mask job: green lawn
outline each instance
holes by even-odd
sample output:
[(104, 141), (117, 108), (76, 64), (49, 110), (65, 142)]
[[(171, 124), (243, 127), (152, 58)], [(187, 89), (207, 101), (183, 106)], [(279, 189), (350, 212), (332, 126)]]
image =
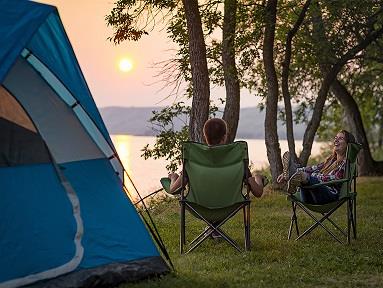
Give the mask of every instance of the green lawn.
[[(321, 228), (307, 237), (299, 241), (287, 240), (287, 233), (290, 217), (290, 204), (282, 194), (270, 191), (260, 199), (253, 199), (251, 210), (251, 234), (252, 246), (250, 252), (238, 253), (222, 240), (208, 239), (201, 247), (187, 255), (179, 255), (179, 215), (178, 202), (172, 200), (156, 205), (152, 212), (153, 217), (171, 256), (176, 270), (160, 279), (150, 280), (134, 284), (124, 285), (119, 287), (287, 287), (383, 287), (383, 178), (358, 178), (358, 203), (357, 204), (358, 238), (349, 245), (341, 245), (335, 241)], [(243, 234), (241, 213), (231, 224), (226, 224), (226, 231), (242, 244)], [(205, 227), (190, 216), (186, 218), (194, 230)], [(334, 217), (341, 223), (345, 223), (346, 211), (343, 207)], [(299, 212), (301, 226), (311, 224), (310, 219)]]

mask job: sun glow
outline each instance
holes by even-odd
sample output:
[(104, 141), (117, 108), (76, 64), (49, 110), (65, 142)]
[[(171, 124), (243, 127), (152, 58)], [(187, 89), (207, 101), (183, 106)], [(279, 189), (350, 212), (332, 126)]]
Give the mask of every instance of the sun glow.
[(119, 67), (120, 71), (124, 72), (128, 72), (132, 70), (133, 68), (133, 64), (131, 59), (128, 58), (124, 58), (119, 61)]

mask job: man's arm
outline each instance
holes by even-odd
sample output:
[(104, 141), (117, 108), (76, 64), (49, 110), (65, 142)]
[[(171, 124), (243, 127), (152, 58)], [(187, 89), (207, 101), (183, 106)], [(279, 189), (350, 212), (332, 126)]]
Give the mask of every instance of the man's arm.
[(168, 176), (171, 181), (170, 186), (170, 193), (173, 194), (181, 187), (182, 181), (182, 174), (181, 172), (179, 176), (177, 173), (170, 173)]

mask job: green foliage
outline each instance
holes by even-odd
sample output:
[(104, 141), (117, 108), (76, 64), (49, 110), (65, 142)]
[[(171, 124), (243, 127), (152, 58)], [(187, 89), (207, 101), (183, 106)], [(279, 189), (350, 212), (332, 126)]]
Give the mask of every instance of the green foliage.
[[(286, 240), (291, 214), (291, 204), (287, 201), (285, 196), (276, 191), (265, 195), (260, 199), (252, 198), (251, 209), (251, 252), (239, 253), (222, 240), (207, 239), (198, 249), (186, 255), (179, 255), (179, 205), (176, 199), (156, 206), (152, 211), (152, 215), (177, 271), (161, 277), (137, 283), (121, 285), (120, 288), (183, 287), (187, 288), (222, 287), (240, 288), (245, 287), (306, 287), (330, 287), (380, 287), (383, 282), (383, 271), (382, 260), (383, 252), (381, 235), (383, 230), (383, 219), (381, 215), (381, 205), (383, 198), (380, 188), (383, 184), (383, 178), (359, 178), (357, 185), (357, 219), (358, 239), (349, 245), (342, 245), (333, 240), (321, 227), (300, 241)], [(239, 243), (243, 244), (243, 216), (239, 214), (224, 226), (224, 230)], [(190, 229), (187, 235), (189, 241), (194, 233), (204, 230), (204, 224), (188, 214), (186, 220)], [(346, 225), (346, 207), (343, 207), (333, 215), (338, 223)], [(307, 227), (313, 223), (311, 219), (298, 211), (300, 228)], [(332, 225), (324, 222), (328, 228)]]
[[(114, 28), (114, 32), (113, 36), (108, 38), (108, 39), (116, 44), (118, 44), (126, 40), (131, 40), (136, 41), (153, 29), (156, 24), (156, 17), (160, 12), (165, 17), (171, 15), (171, 11), (175, 9), (178, 1), (168, 0), (147, 0), (143, 1), (137, 0), (119, 0), (115, 3), (115, 7), (111, 10), (110, 14), (105, 17), (108, 26), (112, 26)], [(169, 12), (169, 15), (165, 12), (165, 11)]]
[[(292, 57), (290, 67), (289, 88), (295, 110), (294, 118), (295, 124), (309, 121), (323, 78), (319, 63), (332, 65), (352, 47), (359, 43), (370, 31), (381, 28), (383, 23), (382, 2), (375, 0), (325, 0), (312, 1), (301, 28), (293, 39), (292, 48)], [(177, 94), (182, 81), (186, 83), (186, 90), (183, 96), (191, 97), (192, 93), (190, 60), (189, 56), (187, 28), (182, 1), (162, 0), (118, 0), (105, 21), (116, 31), (110, 39), (117, 44), (125, 40), (138, 40), (160, 23), (164, 26), (171, 41), (178, 45), (174, 58), (163, 64), (160, 75), (164, 76), (165, 85), (176, 85), (174, 90)], [(371, 146), (376, 150), (383, 142), (383, 77), (383, 48), (383, 40), (379, 39), (373, 43), (345, 65), (337, 77), (349, 90), (359, 106)], [(237, 0), (236, 32), (234, 41), (238, 74), (241, 88), (245, 88), (256, 95), (265, 98), (267, 91), (262, 56), (265, 4), (264, 0), (249, 1), (245, 0)], [(199, 1), (200, 12), (206, 46), (209, 74), (211, 84), (220, 86), (224, 85), (221, 55), (222, 49), (223, 0)], [(154, 126), (166, 124), (158, 135), (158, 141), (153, 149), (145, 146), (143, 157), (164, 157), (171, 161), (168, 167), (172, 172), (176, 168), (179, 157), (176, 151), (180, 142), (173, 139), (186, 139), (187, 125), (178, 131), (172, 130), (170, 120), (155, 114), (151, 121)], [(306, 0), (280, 0), (278, 4), (274, 55), (278, 77), (280, 79), (285, 50), (286, 35), (293, 26)], [(318, 133), (320, 139), (326, 139), (340, 128), (345, 126), (342, 106), (330, 95), (326, 104), (322, 121)], [(313, 21), (320, 7), (322, 14), (326, 41), (320, 40), (314, 36)], [(162, 112), (173, 117), (186, 116), (186, 111), (175, 107)], [(279, 112), (279, 118), (284, 120), (284, 109)], [(264, 108), (262, 101), (259, 107)]]
[(328, 105), (325, 106), (322, 117), (321, 124), (317, 132), (319, 137), (318, 138), (319, 141), (327, 141), (333, 138), (336, 133), (342, 129), (351, 130), (347, 126), (344, 117), (344, 110), (335, 99), (331, 99)]
[[(179, 102), (172, 105), (173, 106), (166, 107), (160, 111), (153, 111), (153, 117), (149, 120), (153, 126), (153, 130), (154, 130), (160, 133), (156, 136), (156, 142), (151, 149), (148, 144), (142, 149), (143, 153), (141, 156), (145, 159), (152, 158), (156, 159), (160, 158), (164, 158), (170, 162), (166, 167), (166, 169), (173, 172), (176, 171), (181, 162), (181, 155), (182, 142), (189, 140), (188, 119), (191, 107), (185, 106), (183, 102)], [(177, 131), (175, 127), (174, 119), (178, 119), (182, 124), (183, 122), (181, 129)]]
[[(182, 154), (182, 143), (189, 140), (189, 126), (190, 106), (186, 106), (184, 102), (177, 102), (170, 106), (168, 106), (159, 111), (152, 111), (153, 115), (149, 121), (152, 125), (152, 129), (158, 133), (156, 137), (156, 142), (153, 147), (149, 147), (149, 143), (141, 150), (144, 154), (140, 155), (146, 159), (151, 158), (155, 159), (164, 158), (169, 163), (165, 166), (168, 171), (175, 172), (181, 164)], [(218, 110), (217, 106), (211, 104), (209, 112), (209, 115), (215, 117)], [(176, 123), (177, 120), (178, 126)]]

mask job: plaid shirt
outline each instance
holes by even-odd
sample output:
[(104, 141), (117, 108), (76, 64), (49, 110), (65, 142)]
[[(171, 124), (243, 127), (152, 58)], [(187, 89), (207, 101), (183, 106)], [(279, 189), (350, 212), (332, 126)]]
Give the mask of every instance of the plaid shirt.
[[(307, 172), (311, 177), (315, 177), (319, 182), (327, 182), (329, 181), (343, 179), (344, 175), (345, 175), (346, 163), (346, 159), (344, 159), (344, 160), (340, 162), (338, 166), (337, 166), (331, 171), (327, 174), (323, 174), (319, 171), (324, 167), (325, 163), (325, 162), (321, 163), (317, 165), (310, 166), (299, 168), (296, 170)], [(339, 185), (340, 184), (332, 186), (328, 186), (333, 193), (338, 193), (341, 187), (341, 184)]]

